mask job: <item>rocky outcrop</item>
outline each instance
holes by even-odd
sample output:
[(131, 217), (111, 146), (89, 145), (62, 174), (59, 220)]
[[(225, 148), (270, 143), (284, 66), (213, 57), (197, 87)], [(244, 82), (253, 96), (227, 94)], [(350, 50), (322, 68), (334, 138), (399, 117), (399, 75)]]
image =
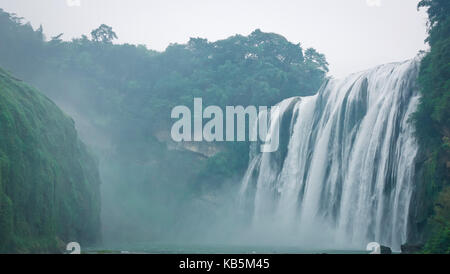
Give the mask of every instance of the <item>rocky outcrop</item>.
[(211, 142), (175, 142), (171, 139), (169, 131), (159, 131), (155, 134), (155, 138), (160, 142), (166, 144), (168, 150), (175, 150), (180, 151), (191, 152), (199, 155), (206, 158), (210, 158), (223, 151), (223, 149), (219, 143), (215, 142), (209, 143)]
[(392, 251), (390, 247), (385, 246), (381, 245), (380, 248), (380, 254), (392, 254)]
[(404, 254), (411, 254), (420, 253), (422, 251), (423, 247), (423, 245), (415, 245), (405, 244), (401, 246), (401, 253)]

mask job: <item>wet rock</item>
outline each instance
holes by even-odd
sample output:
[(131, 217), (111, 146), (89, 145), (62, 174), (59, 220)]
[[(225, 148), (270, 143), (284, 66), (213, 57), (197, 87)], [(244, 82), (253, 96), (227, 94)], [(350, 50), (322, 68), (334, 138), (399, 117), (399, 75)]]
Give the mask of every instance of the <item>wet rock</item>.
[(392, 254), (392, 251), (390, 247), (385, 246), (381, 245), (380, 248), (380, 254)]
[(401, 245), (401, 253), (404, 254), (411, 254), (420, 253), (423, 247), (423, 245), (415, 244), (417, 245), (409, 244), (403, 244), (405, 245)]

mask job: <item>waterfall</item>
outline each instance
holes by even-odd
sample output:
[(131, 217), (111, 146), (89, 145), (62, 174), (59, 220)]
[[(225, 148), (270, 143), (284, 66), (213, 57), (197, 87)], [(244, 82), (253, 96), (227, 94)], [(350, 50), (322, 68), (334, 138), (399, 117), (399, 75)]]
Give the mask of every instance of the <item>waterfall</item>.
[(415, 83), (420, 62), (419, 57), (409, 61), (383, 65), (367, 71), (353, 74), (344, 79), (332, 79), (327, 81), (315, 96), (291, 98), (279, 104), (292, 106), (282, 108), (280, 136), (287, 141), (281, 142), (279, 150), (273, 153), (259, 153), (257, 145), (252, 144), (249, 167), (243, 179), (240, 193), (242, 204), (251, 217), (251, 228), (257, 230), (262, 228), (273, 227), (272, 233), (289, 234), (319, 246), (325, 241), (332, 247), (364, 249), (369, 242), (375, 241), (397, 250), (406, 240), (408, 229), (408, 213), (414, 185), (414, 164), (418, 148), (414, 136), (414, 128), (408, 119), (417, 107), (419, 96)]

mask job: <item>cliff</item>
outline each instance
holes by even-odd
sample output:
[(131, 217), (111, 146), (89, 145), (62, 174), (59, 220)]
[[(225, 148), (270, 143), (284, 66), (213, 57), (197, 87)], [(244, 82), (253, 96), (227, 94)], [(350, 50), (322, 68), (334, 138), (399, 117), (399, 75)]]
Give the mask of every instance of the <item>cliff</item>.
[(14, 253), (57, 252), (69, 241), (79, 241), (81, 245), (98, 241), (100, 237), (100, 196), (99, 192), (100, 180), (96, 162), (78, 138), (72, 119), (64, 114), (53, 102), (26, 84), (0, 69), (0, 252)]

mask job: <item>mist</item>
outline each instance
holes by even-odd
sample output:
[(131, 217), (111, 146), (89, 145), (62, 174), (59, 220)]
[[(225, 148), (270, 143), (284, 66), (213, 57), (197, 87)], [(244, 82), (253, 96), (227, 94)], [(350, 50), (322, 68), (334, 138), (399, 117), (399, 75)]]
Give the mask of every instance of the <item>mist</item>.
[[(310, 253), (364, 250), (368, 242), (375, 241), (399, 251), (402, 244), (414, 240), (419, 229), (411, 218), (418, 211), (413, 201), (423, 199), (414, 190), (421, 167), (417, 159), (420, 151), (409, 117), (418, 109), (419, 88), (416, 83), (423, 50), (427, 50), (425, 11), (417, 11), (417, 1), (313, 1), (116, 1), (54, 1), (0, 1), (0, 52), (0, 66), (51, 99), (73, 121), (79, 137), (95, 160), (93, 167), (100, 174), (101, 236), (85, 245), (87, 249), (155, 253)], [(261, 152), (253, 142), (175, 142), (170, 133), (172, 125), (171, 110), (178, 106), (187, 106), (193, 112), (194, 98), (202, 98), (204, 107), (214, 105), (224, 110), (228, 106), (281, 106), (281, 118), (272, 116), (269, 123), (280, 122), (280, 148), (272, 153)]]

